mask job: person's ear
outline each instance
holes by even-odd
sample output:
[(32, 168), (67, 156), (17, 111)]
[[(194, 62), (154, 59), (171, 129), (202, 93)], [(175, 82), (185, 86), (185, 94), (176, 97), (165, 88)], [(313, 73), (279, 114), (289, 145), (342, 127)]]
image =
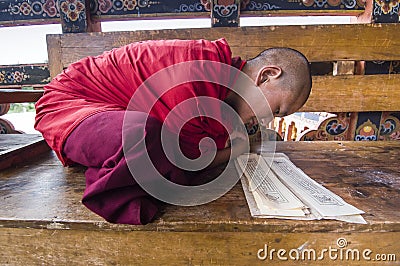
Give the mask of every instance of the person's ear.
[(273, 65), (268, 65), (270, 66), (265, 66), (262, 68), (260, 70), (257, 75), (256, 80), (256, 85), (258, 86), (267, 81), (272, 80), (270, 79), (275, 79), (280, 77), (282, 73), (282, 71), (281, 67)]

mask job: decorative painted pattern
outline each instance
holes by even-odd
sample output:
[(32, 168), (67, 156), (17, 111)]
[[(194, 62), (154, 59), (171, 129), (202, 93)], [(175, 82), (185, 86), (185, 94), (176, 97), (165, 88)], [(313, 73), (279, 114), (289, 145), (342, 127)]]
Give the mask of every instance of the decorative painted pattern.
[(382, 115), (380, 125), (379, 140), (400, 140), (400, 112), (384, 112)]
[(72, 33), (87, 32), (88, 24), (86, 15), (86, 11), (85, 0), (58, 0), (59, 9), (61, 20), (62, 29), (63, 33)]
[(80, 20), (85, 19), (85, 5), (82, 1), (76, 0), (61, 0), (60, 3), (60, 9), (62, 13), (64, 13), (68, 22), (72, 22)]
[[(0, 1), (0, 24), (19, 24), (29, 22), (38, 24), (59, 21), (61, 16), (64, 20), (75, 22), (75, 28), (77, 23), (86, 19), (85, 11), (85, 0), (20, 0)], [(138, 17), (146, 15), (156, 15), (162, 17), (164, 13), (170, 17), (174, 14), (179, 16), (183, 13), (208, 13), (211, 9), (211, 0), (177, 0), (173, 1), (165, 0), (92, 0), (90, 3), (90, 13), (95, 20), (102, 19), (102, 17), (116, 17), (133, 16)], [(365, 7), (361, 0), (250, 0), (241, 0), (237, 10), (228, 3), (236, 0), (225, 0), (218, 2), (219, 6), (215, 6), (217, 12), (225, 16), (231, 12), (241, 12), (245, 14), (247, 12), (264, 11), (295, 10), (301, 11), (324, 10), (328, 11), (347, 10), (361, 10)], [(387, 5), (385, 1), (380, 4), (381, 9), (378, 8), (376, 12), (385, 12), (392, 13), (397, 11), (399, 6), (394, 4), (396, 0), (392, 0), (391, 4)]]
[[(224, 1), (208, 0), (165, 1), (133, 0), (99, 0), (92, 3), (91, 10), (91, 14), (96, 15), (123, 15), (128, 11), (135, 11), (137, 15), (144, 14), (161, 13), (202, 12), (211, 11), (211, 1), (218, 2), (213, 6), (219, 11), (221, 15), (229, 16), (228, 14), (235, 11), (236, 7), (232, 7), (235, 0), (222, 0)], [(266, 11), (289, 10), (340, 10), (355, 10), (364, 9), (364, 3), (360, 0), (277, 0), (241, 0), (239, 6), (240, 12), (253, 11)]]
[(384, 0), (375, 0), (376, 6), (375, 4), (374, 13), (379, 15), (384, 14), (398, 14), (399, 10), (399, 1), (397, 0), (388, 0), (390, 1)]
[(9, 71), (7, 71), (7, 72), (3, 70), (4, 71), (0, 71), (0, 83), (9, 84), (18, 84), (22, 82), (27, 80), (30, 76), (22, 72), (18, 71), (13, 71), (15, 72)]
[(334, 141), (346, 140), (350, 139), (349, 132), (350, 125), (351, 119), (351, 113), (339, 113), (334, 117), (328, 118), (320, 123), (317, 130), (308, 130), (304, 132), (299, 136), (299, 140), (304, 141), (329, 141), (336, 140)]
[(373, 13), (373, 21), (377, 23), (395, 23), (400, 21), (399, 13), (400, 11), (400, 1), (398, 0), (374, 0)]
[(307, 130), (300, 135), (299, 140), (304, 141), (350, 140), (361, 141), (393, 140), (400, 140), (400, 112), (362, 112), (360, 113), (339, 113), (334, 117), (326, 119), (319, 125), (317, 130)]
[(359, 141), (376, 141), (378, 138), (378, 130), (375, 124), (373, 123), (368, 119), (368, 120), (361, 125), (356, 129), (354, 140)]
[[(217, 3), (213, 6), (213, 11), (221, 17), (229, 17), (240, 9), (238, 7), (233, 0), (232, 3), (227, 4), (229, 5), (224, 5)], [(217, 2), (219, 1), (214, 1)]]
[(49, 70), (47, 65), (19, 65), (15, 66), (0, 66), (0, 86), (17, 85), (34, 85), (47, 84), (50, 80), (50, 75)]
[(240, 6), (240, 0), (211, 0), (211, 6), (212, 10), (211, 13), (212, 23), (211, 21), (212, 27), (235, 27), (239, 26)]
[[(161, 17), (163, 13), (164, 14), (183, 13), (188, 13), (205, 12), (210, 10), (209, 5), (206, 0), (176, 1), (168, 1), (132, 0), (99, 0), (95, 1), (91, 1), (90, 12), (94, 17), (99, 16), (113, 16), (120, 15), (124, 16), (129, 15), (135, 15), (139, 18), (141, 15), (152, 14), (160, 14)], [(208, 4), (208, 10), (205, 8)]]
[(15, 0), (11, 1), (0, 1), (0, 21), (7, 22), (21, 21), (28, 20), (33, 20), (37, 19), (44, 20), (49, 19), (54, 20), (60, 17), (58, 7), (55, 0)]

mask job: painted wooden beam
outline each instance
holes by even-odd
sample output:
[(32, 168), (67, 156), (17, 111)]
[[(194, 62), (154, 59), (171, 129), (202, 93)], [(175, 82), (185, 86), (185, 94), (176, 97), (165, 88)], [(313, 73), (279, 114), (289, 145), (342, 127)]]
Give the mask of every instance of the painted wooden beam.
[(22, 65), (6, 65), (0, 66), (0, 87), (6, 87), (11, 88), (9, 87), (31, 86), (35, 87), (40, 86), (46, 84), (50, 81), (50, 73), (47, 64), (26, 64)]
[[(76, 32), (85, 28), (84, 16), (93, 22), (128, 19), (155, 18), (209, 17), (211, 8), (210, 3), (206, 0), (183, 0), (171, 1), (167, 0), (149, 1), (137, 0), (139, 1), (107, 0), (93, 0), (88, 3), (84, 0), (73, 0), (69, 1), (61, 0), (48, 0), (44, 1), (18, 0), (9, 1), (5, 0), (0, 0), (0, 25), (7, 26), (58, 23), (62, 20), (64, 25), (64, 32)], [(245, 0), (240, 2), (240, 13), (244, 16), (299, 15), (356, 15), (361, 14), (364, 10), (364, 6), (363, 1), (347, 0), (300, 0), (296, 1), (288, 0)], [(224, 2), (233, 2), (237, 0), (229, 0)], [(95, 30), (90, 30), (91, 27), (89, 23), (89, 31), (97, 31)], [(87, 12), (82, 12), (84, 8)]]
[(211, 0), (211, 23), (212, 27), (238, 27), (240, 19), (240, 11), (241, 1), (239, 0), (224, 1), (220, 0)]

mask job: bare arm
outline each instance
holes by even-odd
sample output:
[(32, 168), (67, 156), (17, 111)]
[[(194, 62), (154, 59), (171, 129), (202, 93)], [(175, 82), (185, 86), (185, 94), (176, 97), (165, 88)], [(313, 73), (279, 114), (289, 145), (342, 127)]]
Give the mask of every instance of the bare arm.
[(210, 165), (207, 167), (212, 168), (225, 163), (228, 162), (230, 157), (235, 158), (242, 154), (246, 152), (248, 152), (248, 140), (247, 136), (243, 133), (238, 131), (234, 131), (231, 135), (232, 141), (231, 145), (227, 145), (227, 147), (221, 150), (217, 151), (216, 155), (214, 159)]

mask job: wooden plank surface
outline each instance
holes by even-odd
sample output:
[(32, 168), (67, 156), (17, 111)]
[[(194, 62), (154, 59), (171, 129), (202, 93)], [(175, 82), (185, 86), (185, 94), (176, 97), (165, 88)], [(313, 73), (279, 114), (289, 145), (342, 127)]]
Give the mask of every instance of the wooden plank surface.
[(36, 159), (40, 155), (44, 153), (49, 151), (49, 147), (41, 135), (37, 134), (0, 134), (0, 170), (25, 163)]
[[(51, 75), (54, 76), (71, 63), (85, 56), (100, 54), (104, 51), (136, 41), (152, 39), (195, 39), (199, 38), (216, 39), (225, 37), (231, 45), (234, 55), (240, 55), (246, 58), (253, 57), (266, 48), (274, 46), (287, 46), (298, 49), (304, 53), (311, 61), (358, 60), (377, 60), (400, 59), (400, 55), (396, 51), (400, 44), (400, 36), (391, 33), (399, 30), (400, 24), (355, 24), (351, 25), (284, 26), (227, 28), (187, 29), (97, 33), (51, 35), (47, 37)], [(308, 101), (301, 111), (354, 112), (381, 111), (396, 111), (400, 109), (400, 75), (378, 75), (314, 76), (312, 93)]]
[[(3, 244), (0, 250), (0, 263), (7, 265), (154, 265), (282, 265), (354, 265), (398, 265), (400, 232), (386, 233), (361, 232), (357, 233), (293, 233), (255, 232), (160, 232), (106, 230), (102, 231), (82, 230), (32, 229), (24, 229), (2, 228), (0, 232), (0, 240)], [(265, 249), (266, 244), (268, 255), (274, 249), (272, 260), (269, 255), (265, 260), (259, 259), (257, 255), (260, 251), (261, 258), (266, 255), (260, 249)], [(279, 259), (276, 252), (280, 249), (286, 250), (285, 259)], [(337, 244), (338, 239), (347, 243), (347, 247), (340, 249)], [(388, 259), (390, 254), (391, 260), (379, 261), (374, 257), (378, 254)], [(296, 257), (296, 249), (299, 253), (299, 259), (290, 259), (289, 253), (293, 248), (292, 258)], [(365, 259), (361, 254), (368, 249), (372, 251)], [(310, 249), (315, 251), (315, 257), (311, 254), (308, 260)], [(333, 250), (330, 256), (327, 250)], [(56, 223), (52, 226), (57, 227)]]
[(5, 103), (18, 103), (31, 102), (35, 102), (41, 98), (44, 92), (43, 90), (31, 90), (11, 89), (0, 89), (0, 104)]
[(314, 76), (312, 90), (309, 99), (300, 111), (311, 112), (319, 112), (323, 111), (330, 112), (357, 112), (380, 111), (396, 111), (400, 110), (400, 74), (393, 74), (391, 75), (355, 75), (333, 76)]
[[(277, 151), (285, 152), (293, 162), (314, 179), (355, 206), (365, 211), (366, 225), (354, 224), (330, 220), (314, 221), (296, 221), (273, 219), (257, 219), (251, 217), (240, 185), (236, 186), (221, 198), (208, 204), (194, 207), (165, 206), (158, 217), (153, 223), (143, 226), (117, 225), (108, 223), (86, 209), (80, 202), (85, 184), (83, 167), (63, 168), (51, 152), (27, 166), (0, 171), (0, 196), (2, 203), (0, 214), (0, 264), (72, 264), (76, 265), (99, 264), (138, 264), (152, 265), (156, 264), (193, 265), (252, 265), (282, 262), (275, 256), (278, 249), (295, 250), (314, 249), (320, 257), (322, 249), (351, 250), (373, 250), (369, 262), (381, 265), (374, 259), (376, 254), (395, 255), (398, 263), (399, 258), (400, 216), (398, 209), (400, 205), (400, 170), (398, 166), (400, 143), (395, 142), (277, 142)], [(329, 258), (326, 252), (323, 262), (330, 265), (343, 261), (345, 265), (358, 265), (365, 263), (365, 259)], [(259, 260), (257, 253), (266, 246), (276, 250), (273, 259)], [(309, 259), (295, 261), (301, 265), (310, 265)], [(337, 244), (340, 239), (348, 244), (340, 249)], [(288, 264), (295, 260), (289, 259)]]
[[(224, 37), (231, 46), (234, 55), (239, 55), (246, 59), (253, 57), (268, 47), (283, 46), (294, 48), (302, 52), (312, 61), (359, 60), (389, 60), (400, 59), (400, 55), (394, 52), (400, 46), (400, 36), (394, 33), (399, 31), (400, 24), (350, 24), (348, 25), (322, 25), (300, 26), (263, 26), (255, 27), (186, 29), (138, 31), (52, 35), (48, 35), (48, 43), (55, 39), (60, 39), (60, 46), (50, 44), (49, 49), (61, 49), (62, 65), (64, 67), (81, 58), (90, 55), (97, 55), (107, 50), (125, 45), (135, 41), (158, 39), (199, 39), (204, 38), (212, 40)], [(50, 64), (59, 57), (50, 54), (49, 60)]]
[(46, 35), (47, 50), (48, 56), (48, 66), (50, 74), (50, 77), (54, 78), (56, 75), (62, 72), (63, 67), (61, 63), (61, 45), (60, 41), (61, 35)]
[[(400, 110), (400, 75), (392, 74), (394, 75), (371, 75), (363, 76), (359, 75), (339, 76), (313, 76), (313, 87), (310, 97), (307, 102), (300, 111), (311, 112), (315, 111), (338, 112), (394, 111)], [(17, 89), (13, 90), (7, 89), (0, 89), (0, 103), (12, 103), (35, 102), (43, 95), (43, 90), (26, 91)]]
[(367, 225), (359, 225), (327, 220), (306, 222), (288, 221), (273, 219), (255, 219), (250, 217), (241, 186), (238, 185), (223, 197), (209, 204), (193, 207), (166, 206), (157, 221), (145, 226), (110, 225), (84, 208), (80, 202), (84, 188), (84, 169), (79, 167), (63, 168), (52, 153), (33, 164), (15, 169), (8, 169), (0, 173), (0, 197), (4, 199), (0, 211), (1, 222), (2, 226), (44, 228), (55, 222), (72, 229), (83, 228), (96, 230), (109, 229), (157, 231), (251, 231), (288, 233), (293, 232), (313, 232), (364, 231), (368, 230), (383, 232), (400, 230), (400, 214), (394, 211), (400, 204), (400, 170), (398, 166), (398, 158), (400, 154), (400, 142), (342, 142), (277, 142), (277, 150), (286, 153), (298, 167), (302, 169), (310, 176), (352, 204), (366, 212), (364, 216), (368, 223)]

